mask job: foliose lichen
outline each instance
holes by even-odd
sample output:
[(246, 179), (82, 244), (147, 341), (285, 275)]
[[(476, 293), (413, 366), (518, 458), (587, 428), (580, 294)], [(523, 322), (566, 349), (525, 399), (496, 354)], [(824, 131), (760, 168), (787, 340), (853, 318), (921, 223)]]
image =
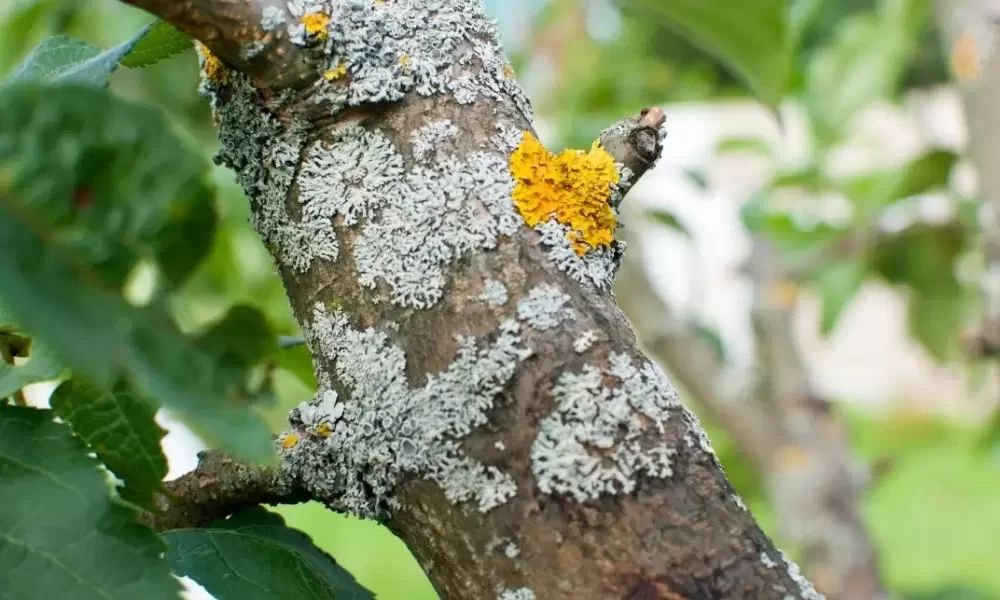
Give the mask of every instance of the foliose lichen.
[(672, 413), (680, 407), (676, 391), (670, 386), (661, 369), (651, 362), (640, 362), (637, 366), (633, 358), (614, 352), (609, 355), (609, 367), (604, 370), (587, 364), (580, 373), (565, 372), (557, 379), (553, 392), (557, 405), (555, 411), (544, 420), (532, 448), (532, 468), (539, 489), (546, 493), (567, 494), (579, 501), (597, 498), (603, 494), (625, 494), (634, 490), (638, 475), (666, 478), (672, 475), (671, 458), (676, 452), (662, 438), (664, 424)]
[(493, 279), (487, 279), (484, 283), (484, 292), (478, 297), (492, 307), (497, 308), (503, 306), (508, 300), (508, 292), (506, 286), (500, 281)]
[(614, 241), (614, 232), (617, 222), (610, 200), (615, 187), (620, 182), (620, 173), (612, 156), (595, 141), (589, 152), (568, 149), (556, 156), (546, 149), (531, 132), (525, 132), (523, 140), (510, 159), (510, 169), (517, 182), (513, 195), (516, 206), (528, 226), (533, 227), (552, 218), (569, 228), (568, 238), (577, 254), (581, 256), (592, 249), (609, 248)]
[(421, 161), (430, 154), (444, 141), (453, 138), (459, 134), (459, 130), (450, 120), (438, 120), (430, 122), (414, 131), (411, 135), (412, 149), (412, 153), (415, 160)]
[[(333, 435), (303, 437), (303, 442), (283, 452), (285, 465), (320, 497), (329, 499), (333, 508), (364, 517), (383, 517), (396, 505), (392, 491), (405, 474), (437, 481), (451, 502), (471, 501), (484, 513), (516, 494), (516, 484), (508, 474), (467, 457), (461, 449), (461, 440), (474, 429), (486, 423), (495, 400), (514, 375), (519, 362), (531, 354), (520, 342), (518, 322), (505, 320), (491, 341), (480, 341), (470, 337), (459, 336), (457, 356), (445, 371), (429, 375), (423, 388), (412, 389), (407, 382), (404, 350), (391, 342), (387, 333), (371, 328), (359, 330), (350, 326), (347, 315), (339, 311), (328, 312), (322, 305), (316, 305), (307, 336), (314, 355), (331, 362), (334, 370), (315, 397), (292, 414), (293, 425), (308, 430), (326, 422)], [(331, 385), (350, 392), (351, 402), (342, 402)]]
[(573, 347), (576, 353), (581, 354), (589, 350), (598, 339), (598, 335), (596, 331), (592, 330), (583, 331), (574, 342)]
[(599, 289), (610, 289), (623, 256), (625, 243), (616, 239), (609, 248), (591, 250), (582, 256), (578, 255), (569, 239), (570, 229), (553, 218), (539, 224), (534, 228), (541, 236), (541, 243), (549, 248), (548, 257), (557, 267), (579, 283), (589, 284)]
[(530, 588), (522, 587), (523, 588), (512, 589), (508, 589), (501, 593), (498, 600), (536, 600), (536, 597), (534, 593)]
[(811, 582), (803, 576), (799, 566), (793, 561), (782, 551), (778, 550), (782, 559), (788, 566), (788, 574), (798, 587), (798, 594), (797, 598), (801, 600), (825, 600), (825, 597), (817, 591)]
[(518, 318), (528, 323), (537, 330), (548, 330), (560, 325), (563, 321), (577, 318), (574, 310), (566, 305), (572, 300), (569, 295), (563, 292), (557, 287), (550, 284), (542, 284), (532, 289), (527, 296), (519, 301), (517, 307)]
[(510, 66), (496, 40), (495, 24), (487, 16), (481, 3), (458, 0), (406, 0), (390, 2), (377, 2), (370, 0), (291, 0), (288, 4), (289, 13), (297, 19), (286, 26), (293, 43), (322, 50), (322, 71), (335, 69), (344, 64), (351, 76), (349, 85), (319, 89), (316, 102), (329, 106), (334, 113), (348, 106), (401, 100), (411, 90), (425, 96), (448, 93), (460, 103), (469, 103), (486, 96), (499, 103), (511, 103), (530, 122), (531, 106), (523, 91), (512, 79)]

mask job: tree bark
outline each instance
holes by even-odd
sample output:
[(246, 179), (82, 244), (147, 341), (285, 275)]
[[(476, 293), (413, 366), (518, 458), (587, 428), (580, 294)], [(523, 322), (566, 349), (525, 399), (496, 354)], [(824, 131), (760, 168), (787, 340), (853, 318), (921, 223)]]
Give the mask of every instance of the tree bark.
[(803, 550), (806, 570), (826, 597), (847, 600), (873, 600), (885, 592), (878, 573), (877, 554), (861, 516), (859, 501), (865, 487), (864, 468), (850, 452), (846, 429), (824, 400), (815, 397), (809, 385), (808, 374), (795, 343), (791, 327), (793, 300), (775, 292), (788, 284), (785, 273), (765, 240), (755, 239), (748, 272), (754, 284), (754, 300), (750, 315), (757, 347), (757, 364), (748, 369), (725, 364), (693, 327), (676, 314), (659, 298), (643, 267), (642, 214), (627, 207), (629, 246), (616, 289), (624, 313), (633, 317), (641, 343), (699, 400), (714, 421), (724, 428), (765, 479), (781, 531)]
[[(703, 431), (659, 369), (638, 348), (633, 331), (609, 290), (622, 250), (606, 212), (659, 155), (657, 110), (612, 126), (591, 152), (551, 156), (533, 141), (530, 105), (517, 84), (480, 3), (463, 0), (329, 0), (322, 2), (295, 1), (266, 16), (267, 25), (251, 21), (203, 42), (223, 59), (204, 54), (204, 85), (216, 112), (223, 147), (217, 159), (234, 169), (251, 202), (253, 223), (273, 254), (296, 317), (310, 342), (321, 390), (291, 413), (292, 428), (277, 440), (285, 473), (310, 495), (337, 510), (383, 521), (407, 542), (444, 599), (813, 599), (821, 597), (769, 540), (732, 491)], [(241, 73), (232, 53), (246, 29), (279, 32), (315, 64), (314, 80), (306, 86)], [(187, 18), (160, 1), (134, 1), (179, 24)], [(241, 3), (185, 2), (201, 11), (199, 21)]]

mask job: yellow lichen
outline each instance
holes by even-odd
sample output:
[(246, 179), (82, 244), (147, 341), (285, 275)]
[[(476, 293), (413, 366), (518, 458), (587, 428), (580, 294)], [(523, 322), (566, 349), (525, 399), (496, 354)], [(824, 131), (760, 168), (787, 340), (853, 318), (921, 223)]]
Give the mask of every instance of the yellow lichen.
[(323, 422), (316, 426), (315, 430), (317, 435), (324, 437), (330, 437), (333, 433), (333, 428), (329, 423)]
[(514, 78), (515, 74), (513, 67), (509, 65), (505, 65), (502, 70), (503, 76), (509, 79)]
[(202, 70), (205, 76), (208, 80), (217, 84), (224, 84), (228, 83), (230, 76), (229, 70), (218, 57), (213, 54), (204, 44), (196, 41), (196, 49), (203, 58)]
[(411, 57), (407, 54), (402, 54), (399, 59), (399, 64), (403, 67), (404, 71), (408, 72), (410, 71)]
[(335, 81), (340, 79), (346, 75), (347, 71), (347, 67), (346, 63), (342, 62), (335, 68), (326, 70), (323, 75), (329, 81)]
[(516, 206), (528, 226), (532, 227), (552, 217), (572, 230), (568, 236), (577, 254), (584, 255), (589, 249), (610, 246), (614, 240), (616, 217), (608, 202), (614, 187), (619, 181), (619, 173), (612, 156), (595, 141), (589, 152), (578, 150), (566, 150), (556, 156), (545, 148), (531, 132), (525, 132), (522, 142), (510, 157), (510, 170), (516, 181), (513, 197)]
[(306, 33), (310, 36), (323, 40), (327, 39), (328, 35), (328, 28), (330, 20), (330, 16), (323, 11), (319, 11), (304, 14), (299, 21), (304, 25)]
[(290, 432), (282, 436), (279, 443), (283, 449), (287, 450), (292, 448), (299, 443), (300, 439), (299, 435), (293, 432)]

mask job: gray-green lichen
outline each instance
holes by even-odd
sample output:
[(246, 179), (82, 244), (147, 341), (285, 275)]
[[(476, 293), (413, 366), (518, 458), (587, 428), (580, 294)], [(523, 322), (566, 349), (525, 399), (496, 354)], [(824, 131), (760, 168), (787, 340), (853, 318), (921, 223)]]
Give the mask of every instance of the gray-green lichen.
[(508, 589), (501, 593), (498, 600), (536, 600), (536, 597), (534, 593), (530, 588), (522, 587), (523, 588), (512, 589)]
[[(329, 105), (334, 112), (348, 106), (397, 101), (412, 91), (425, 96), (447, 93), (460, 103), (471, 103), (484, 96), (500, 104), (510, 104), (527, 119), (531, 121), (531, 106), (523, 91), (513, 79), (510, 66), (497, 42), (498, 37), (494, 23), (486, 14), (482, 3), (462, 0), (394, 0), (390, 2), (376, 2), (372, 0), (291, 0), (287, 6), (295, 20), (287, 25), (288, 34), (295, 44), (322, 50), (323, 68), (330, 70), (345, 69), (347, 77), (333, 82), (320, 82), (315, 97), (318, 103)], [(327, 16), (321, 31), (311, 33), (306, 25), (310, 15)]]
[(539, 489), (546, 493), (567, 494), (579, 501), (594, 499), (604, 494), (625, 494), (634, 490), (638, 476), (668, 477), (672, 474), (671, 458), (676, 452), (662, 440), (663, 426), (671, 413), (680, 407), (676, 391), (671, 387), (662, 371), (654, 363), (642, 362), (637, 366), (629, 356), (611, 352), (607, 370), (587, 364), (580, 373), (565, 372), (559, 377), (553, 390), (557, 405), (556, 410), (544, 420), (532, 448), (532, 468)]
[(595, 330), (586, 330), (580, 334), (574, 342), (573, 347), (576, 353), (581, 354), (590, 349), (597, 341), (599, 336)]
[(532, 289), (527, 297), (519, 301), (517, 307), (518, 318), (526, 322), (536, 329), (547, 330), (559, 326), (564, 320), (576, 319), (576, 313), (568, 305), (571, 299), (569, 295), (561, 291), (558, 287), (548, 284), (542, 284)]
[(793, 561), (782, 551), (778, 550), (781, 555), (782, 560), (788, 565), (788, 573), (790, 577), (796, 584), (798, 588), (796, 597), (801, 600), (825, 600), (825, 597), (817, 591), (811, 582), (803, 576), (799, 566)]
[[(285, 465), (318, 497), (328, 499), (333, 508), (365, 517), (385, 516), (394, 506), (393, 489), (405, 474), (436, 481), (453, 502), (471, 501), (484, 513), (516, 494), (514, 479), (493, 466), (485, 466), (463, 454), (460, 441), (474, 429), (486, 423), (495, 400), (513, 376), (520, 361), (531, 353), (520, 345), (518, 322), (505, 320), (491, 341), (459, 336), (457, 356), (445, 371), (428, 376), (425, 386), (413, 390), (407, 382), (405, 353), (383, 332), (370, 328), (361, 331), (350, 326), (346, 313), (329, 311), (317, 304), (306, 334), (314, 355), (331, 363), (333, 372), (321, 380), (322, 388), (312, 401), (300, 406), (292, 420), (297, 427), (311, 432), (322, 422), (328, 435), (310, 435), (283, 451)], [(350, 392), (351, 402), (342, 402), (331, 385)]]
[(443, 142), (453, 138), (459, 134), (459, 130), (451, 121), (445, 120), (437, 120), (426, 124), (416, 130), (411, 134), (412, 152), (414, 159), (418, 161), (422, 161), (430, 154)]
[(592, 249), (582, 256), (578, 255), (570, 240), (570, 229), (553, 218), (539, 224), (534, 228), (541, 236), (541, 242), (549, 248), (548, 257), (557, 267), (578, 282), (592, 285), (599, 289), (610, 289), (621, 260), (625, 247), (625, 243), (617, 240), (608, 248)]
[(497, 308), (502, 306), (508, 302), (508, 292), (506, 286), (500, 281), (493, 279), (487, 279), (484, 283), (484, 292), (478, 297), (492, 307)]

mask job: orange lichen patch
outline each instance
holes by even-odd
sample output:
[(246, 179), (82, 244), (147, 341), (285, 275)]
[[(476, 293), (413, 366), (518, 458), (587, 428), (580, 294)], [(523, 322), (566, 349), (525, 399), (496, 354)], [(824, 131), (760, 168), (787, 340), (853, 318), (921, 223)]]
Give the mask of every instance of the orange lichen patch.
[(956, 79), (961, 82), (970, 82), (978, 79), (981, 73), (983, 58), (975, 38), (970, 31), (966, 31), (957, 37), (952, 46), (949, 59), (951, 70)]
[(198, 52), (203, 58), (202, 70), (206, 78), (211, 81), (218, 84), (224, 84), (228, 83), (230, 76), (229, 70), (218, 57), (213, 54), (204, 44), (196, 41), (196, 47)]
[(800, 286), (797, 282), (789, 280), (780, 280), (774, 284), (772, 291), (774, 301), (777, 306), (781, 308), (791, 308), (796, 304), (800, 290)]
[(800, 470), (808, 467), (809, 461), (808, 455), (805, 449), (799, 446), (790, 445), (781, 448), (777, 453), (777, 463), (779, 468), (786, 471), (795, 470)]
[(618, 184), (620, 177), (614, 159), (602, 146), (595, 142), (589, 152), (578, 150), (566, 150), (556, 156), (545, 148), (531, 132), (525, 132), (522, 142), (510, 157), (510, 170), (517, 183), (513, 195), (516, 207), (528, 225), (532, 227), (553, 217), (560, 223), (570, 227), (569, 239), (578, 255), (584, 255), (589, 249), (610, 246), (614, 240), (616, 217), (608, 202), (614, 185)]
[(310, 36), (325, 40), (328, 36), (328, 28), (330, 21), (330, 16), (322, 11), (318, 11), (305, 14), (301, 17), (300, 21), (304, 25), (306, 33)]
[(330, 437), (333, 433), (333, 427), (329, 424), (324, 422), (316, 426), (315, 430), (317, 434), (323, 437)]
[(279, 443), (283, 449), (287, 450), (292, 448), (299, 443), (300, 439), (299, 435), (293, 432), (290, 432), (281, 437)]
[(345, 76), (347, 72), (347, 67), (346, 63), (342, 62), (335, 68), (326, 70), (323, 74), (325, 78), (329, 81), (335, 81)]

